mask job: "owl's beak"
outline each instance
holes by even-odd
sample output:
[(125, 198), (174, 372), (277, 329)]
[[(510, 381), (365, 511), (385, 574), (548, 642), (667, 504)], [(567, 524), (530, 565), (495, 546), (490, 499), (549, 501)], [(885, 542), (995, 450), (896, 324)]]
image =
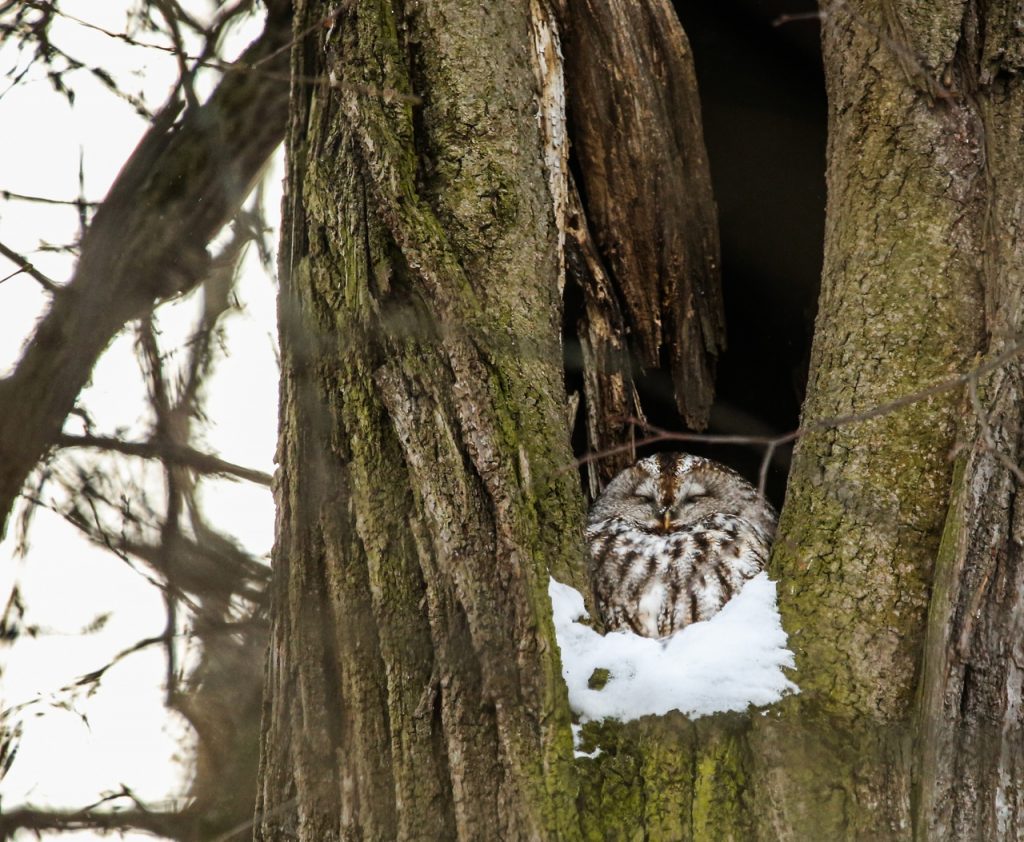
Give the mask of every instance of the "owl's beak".
[(661, 524), (664, 530), (667, 532), (671, 530), (671, 512), (669, 509), (665, 509), (662, 513), (662, 519)]

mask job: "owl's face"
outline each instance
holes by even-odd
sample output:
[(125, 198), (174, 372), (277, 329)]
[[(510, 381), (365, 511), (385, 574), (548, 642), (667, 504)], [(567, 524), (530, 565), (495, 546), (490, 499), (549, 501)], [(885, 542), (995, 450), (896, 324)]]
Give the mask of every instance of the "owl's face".
[(645, 458), (616, 476), (595, 503), (589, 516), (592, 523), (611, 517), (631, 522), (645, 531), (665, 534), (681, 530), (707, 516), (716, 513), (726, 513), (748, 518), (767, 529), (773, 526), (774, 515), (757, 496), (756, 491), (738, 475), (715, 462), (687, 454), (664, 453)]

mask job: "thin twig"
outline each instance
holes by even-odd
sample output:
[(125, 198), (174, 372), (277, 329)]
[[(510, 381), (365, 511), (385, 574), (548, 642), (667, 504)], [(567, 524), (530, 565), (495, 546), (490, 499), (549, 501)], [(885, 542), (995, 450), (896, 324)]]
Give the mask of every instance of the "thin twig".
[(72, 200), (64, 200), (25, 194), (20, 193), (4, 189), (0, 191), (0, 198), (7, 200), (14, 200), (79, 208), (83, 207), (93, 208), (99, 206), (100, 202), (88, 201), (80, 199)]
[(777, 27), (794, 22), (798, 22), (810, 20), (822, 21), (827, 14), (823, 11), (814, 11), (814, 12), (783, 14), (775, 18), (772, 22), (772, 27)]
[[(760, 466), (758, 490), (762, 497), (765, 493), (768, 467), (776, 449), (809, 434), (867, 421), (939, 395), (964, 385), (972, 388), (972, 400), (977, 401), (975, 384), (982, 376), (1003, 366), (1024, 353), (1024, 341), (1018, 341), (996, 356), (967, 372), (935, 383), (923, 389), (865, 410), (821, 419), (786, 433), (775, 436), (759, 436), (728, 434), (710, 434), (670, 431), (634, 417), (623, 419), (628, 424), (652, 434), (632, 444), (625, 444), (583, 456), (574, 463), (576, 467), (638, 447), (670, 441), (683, 441), (713, 444), (751, 445), (765, 447)], [(986, 445), (991, 447), (1001, 461), (1024, 483), (1024, 471), (1014, 465), (986, 439)], [(981, 413), (978, 420), (985, 422), (985, 415)], [(975, 412), (981, 408), (978, 401)]]
[(0, 253), (5, 257), (20, 267), (19, 271), (7, 276), (2, 280), (7, 280), (20, 272), (24, 272), (34, 279), (49, 292), (56, 293), (62, 288), (55, 282), (35, 267), (27, 258), (0, 242)]
[(179, 24), (179, 18), (175, 13), (175, 9), (169, 0), (155, 0), (154, 4), (165, 20), (174, 47), (173, 53), (178, 65), (179, 73), (179, 83), (184, 91), (186, 101), (190, 109), (197, 111), (199, 107), (199, 102), (193, 86), (193, 81), (196, 68), (189, 69), (187, 53)]

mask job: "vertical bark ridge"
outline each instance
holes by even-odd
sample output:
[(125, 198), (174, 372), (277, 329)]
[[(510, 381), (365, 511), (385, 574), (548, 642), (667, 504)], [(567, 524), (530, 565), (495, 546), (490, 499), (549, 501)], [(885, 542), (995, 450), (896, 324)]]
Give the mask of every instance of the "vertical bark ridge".
[[(324, 546), (312, 523), (304, 518), (306, 482), (315, 489), (325, 474), (319, 436), (313, 436), (310, 447), (298, 440), (278, 450), (281, 480), (277, 489), (277, 541), (274, 554), (273, 621), (268, 656), (259, 794), (257, 801), (257, 839), (274, 840), (287, 835), (318, 836), (328, 842), (339, 839), (338, 781), (333, 755), (341, 726), (340, 705), (325, 706), (324, 699), (341, 699), (336, 669), (328, 671), (331, 625), (324, 578)], [(291, 373), (282, 379), (281, 416), (283, 428), (297, 405), (304, 405), (315, 395), (308, 367), (294, 350), (286, 330), (281, 332), (282, 369)], [(273, 699), (289, 699), (288, 705), (274, 704)], [(282, 298), (290, 292), (282, 285)], [(284, 478), (304, 479), (302, 484)]]
[[(472, 473), (453, 486), (450, 479), (464, 474), (469, 458), (459, 445), (460, 435), (451, 408), (435, 397), (451, 393), (450, 378), (431, 376), (430, 371), (442, 371), (443, 362), (428, 350), (419, 347), (406, 355), (423, 372), (418, 382), (407, 379), (399, 366), (386, 365), (377, 371), (377, 381), (405, 451), (415, 492), (417, 521), (423, 524), (419, 558), (428, 581), (427, 596), (434, 636), (439, 645), (438, 689), (448, 742), (448, 756), (460, 759), (451, 772), (460, 838), (481, 838), (491, 833), (516, 838), (524, 832), (522, 827), (495, 826), (495, 818), (507, 823), (509, 814), (498, 808), (502, 777), (499, 737), (494, 718), (485, 712), (502, 695), (504, 705), (522, 704), (514, 675), (497, 676), (484, 666), (512, 645), (509, 629), (490, 627), (473, 629), (469, 618), (476, 613), (502, 619), (498, 606), (478, 603), (482, 596), (498, 593), (497, 568), (475, 562), (494, 553), (493, 521), (485, 503), (486, 494)], [(443, 559), (464, 559), (466, 565), (448, 569)], [(434, 428), (438, 418), (445, 419), (446, 428), (438, 438)]]
[[(1019, 786), (1024, 776), (1024, 674), (1021, 641), (1024, 634), (1024, 555), (1019, 470), (1022, 460), (1024, 374), (1019, 357), (975, 382), (975, 400), (967, 399), (960, 433), (964, 447), (952, 485), (952, 496), (939, 555), (923, 663), (920, 693), (915, 829), (916, 839), (944, 838), (998, 840), (1018, 839), (1024, 832), (1024, 805)], [(978, 107), (987, 184), (983, 256), (987, 338), (984, 360), (1011, 351), (1024, 335), (1024, 196), (1020, 177), (1024, 167), (1020, 138), (1024, 128), (1024, 90), (1017, 75), (1020, 63), (1016, 30), (998, 13), (984, 19), (969, 5), (964, 34), (972, 71), (963, 84)]]
[[(431, 685), (435, 668), (430, 627), (422, 611), (425, 589), (410, 524), (411, 496), (408, 490), (409, 479), (396, 438), (390, 428), (370, 370), (356, 361), (335, 386), (344, 397), (341, 409), (343, 420), (338, 426), (347, 435), (353, 486), (337, 502), (354, 510), (354, 523), (334, 518), (342, 526), (330, 543), (344, 547), (346, 536), (353, 546), (346, 555), (366, 565), (366, 578), (358, 582), (359, 591), (368, 596), (371, 608), (361, 622), (364, 635), (375, 636), (380, 649), (379, 669), (386, 686), (386, 732), (379, 732), (366, 748), (374, 755), (389, 758), (391, 767), (359, 768), (359, 758), (351, 758), (343, 767), (354, 767), (356, 774), (384, 781), (393, 778), (394, 827), (389, 828), (393, 838), (426, 840), (450, 837), (453, 831), (445, 757), (430, 707), (419, 704)], [(373, 642), (351, 634), (339, 642), (339, 654), (371, 648)], [(367, 820), (385, 811), (360, 811), (354, 818), (354, 827), (373, 826)], [(433, 803), (436, 808), (420, 816), (404, 806)], [(373, 711), (382, 701), (368, 697), (362, 701)], [(335, 582), (327, 583), (331, 592), (345, 591)], [(387, 798), (377, 798), (375, 805), (387, 805)], [(345, 331), (339, 324), (339, 336), (359, 331)], [(331, 522), (325, 521), (325, 532), (332, 529)]]
[[(568, 825), (572, 820), (550, 810), (551, 782), (561, 789), (560, 774), (544, 775), (543, 767), (558, 768), (561, 751), (558, 720), (550, 731), (543, 712), (564, 709), (564, 687), (551, 637), (546, 591), (548, 551), (557, 572), (573, 570), (572, 556), (580, 550), (574, 531), (555, 531), (556, 522), (537, 520), (533, 494), (558, 495), (578, 510), (578, 492), (561, 469), (571, 463), (565, 443), (553, 449), (552, 432), (564, 428), (564, 387), (555, 365), (558, 333), (557, 262), (552, 238), (537, 255), (533, 225), (545, 225), (553, 236), (549, 191), (515, 191), (513, 173), (527, 164), (535, 179), (541, 153), (534, 125), (501, 127), (474, 100), (446, 100), (439, 114), (425, 101), (420, 149), (447, 188), (429, 201), (431, 190), (417, 190), (410, 109), (385, 108), (381, 113), (349, 95), (346, 102), (361, 166), (365, 168), (378, 215), (403, 257), (410, 289), (436, 316), (443, 363), (450, 372), (454, 431), (474, 473), (489, 510), (474, 543), (450, 570), (481, 662), (485, 694), (495, 707), (500, 741), (516, 792), (510, 799), (522, 813), (514, 835), (534, 835), (545, 825)], [(530, 40), (529, 11), (525, 6), (491, 20), (481, 20), (475, 12), (455, 7), (437, 21), (425, 10), (409, 19), (413, 44), (451, 42), (451, 51), (420, 52), (417, 64), (426, 91), (445, 90), (464, 61), (491, 75), (494, 65), (476, 53), (478, 44), (451, 37), (453, 32)], [(403, 56), (376, 39), (395, 22), (369, 32), (356, 26), (382, 66), (381, 88), (411, 89)], [(513, 292), (493, 276), (495, 263), (548, 278), (546, 283), (521, 285)], [(510, 77), (503, 96), (527, 94), (527, 99), (503, 104), (532, 117), (534, 90), (523, 91), (521, 78)], [(466, 154), (465, 133), (470, 132), (502, 149), (496, 156)], [(484, 206), (466, 200), (465, 189), (485, 198)], [(485, 576), (471, 567), (488, 559)], [(461, 16), (465, 27), (452, 26), (452, 18)], [(514, 264), (526, 257), (529, 268)]]
[[(336, 84), (313, 86), (305, 119), (291, 126), (292, 264), (298, 311), (282, 315), (282, 335), (311, 346), (312, 392), (283, 410), (282, 451), (309, 437), (310, 418), (320, 413), (326, 429), (307, 445), (325, 461), (326, 491), (295, 461), (283, 461), (281, 494), (295, 493), (323, 549), (331, 611), (327, 623), (341, 690), (322, 704), (337, 708), (340, 722), (334, 742), (340, 839), (576, 838), (568, 713), (551, 623), (546, 578), (577, 579), (582, 568), (582, 507), (565, 428), (565, 397), (558, 346), (560, 320), (557, 239), (536, 124), (528, 3), (509, 4), (483, 17), (472, 3), (405, 10), (388, 4), (361, 1), (334, 15), (312, 3), (297, 27), (324, 20), (292, 60), (308, 78), (331, 77)], [(483, 80), (495, 86), (483, 100), (472, 93)], [(313, 562), (294, 546), (297, 567)], [(417, 82), (432, 97), (415, 101)], [(289, 355), (284, 379), (297, 376)], [(284, 614), (302, 610), (293, 599)]]

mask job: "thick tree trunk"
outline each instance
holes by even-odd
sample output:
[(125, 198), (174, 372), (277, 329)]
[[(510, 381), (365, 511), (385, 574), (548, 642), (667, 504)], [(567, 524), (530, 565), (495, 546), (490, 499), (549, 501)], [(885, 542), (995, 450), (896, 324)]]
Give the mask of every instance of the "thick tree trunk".
[(572, 581), (582, 554), (582, 502), (569, 445), (561, 364), (558, 239), (538, 128), (529, 2), (425, 4), (396, 15), (391, 3), (357, 2), (335, 15), (333, 3), (306, 3), (298, 14), (294, 70), (298, 78), (334, 79), (334, 84), (299, 84), (294, 96), (282, 262), (281, 332), (283, 373), (276, 585), (258, 834), (259, 839), (506, 839), (577, 838), (568, 711), (547, 599), (548, 572)]
[[(821, 811), (820, 832), (853, 838), (1018, 839), (1024, 831), (1020, 800), (1020, 672), (1011, 657), (1018, 643), (1021, 575), (1013, 502), (1018, 471), (1020, 362), (1005, 358), (986, 378), (883, 416), (804, 438), (794, 461), (774, 569), (781, 580), (780, 606), (796, 652), (805, 709), (825, 714), (839, 734), (873, 732), (885, 738), (878, 753), (831, 765), (836, 810)], [(1020, 293), (1024, 103), (1016, 73), (1017, 39), (1007, 20), (975, 4), (938, 4), (922, 16), (907, 4), (894, 4), (882, 18), (868, 3), (836, 6), (825, 25), (824, 50), (830, 97), (829, 213), (823, 286), (804, 424), (829, 415), (859, 412), (1000, 357), (1021, 331)], [(989, 436), (975, 410), (990, 416)], [(801, 783), (794, 777), (787, 795), (797, 794)]]

